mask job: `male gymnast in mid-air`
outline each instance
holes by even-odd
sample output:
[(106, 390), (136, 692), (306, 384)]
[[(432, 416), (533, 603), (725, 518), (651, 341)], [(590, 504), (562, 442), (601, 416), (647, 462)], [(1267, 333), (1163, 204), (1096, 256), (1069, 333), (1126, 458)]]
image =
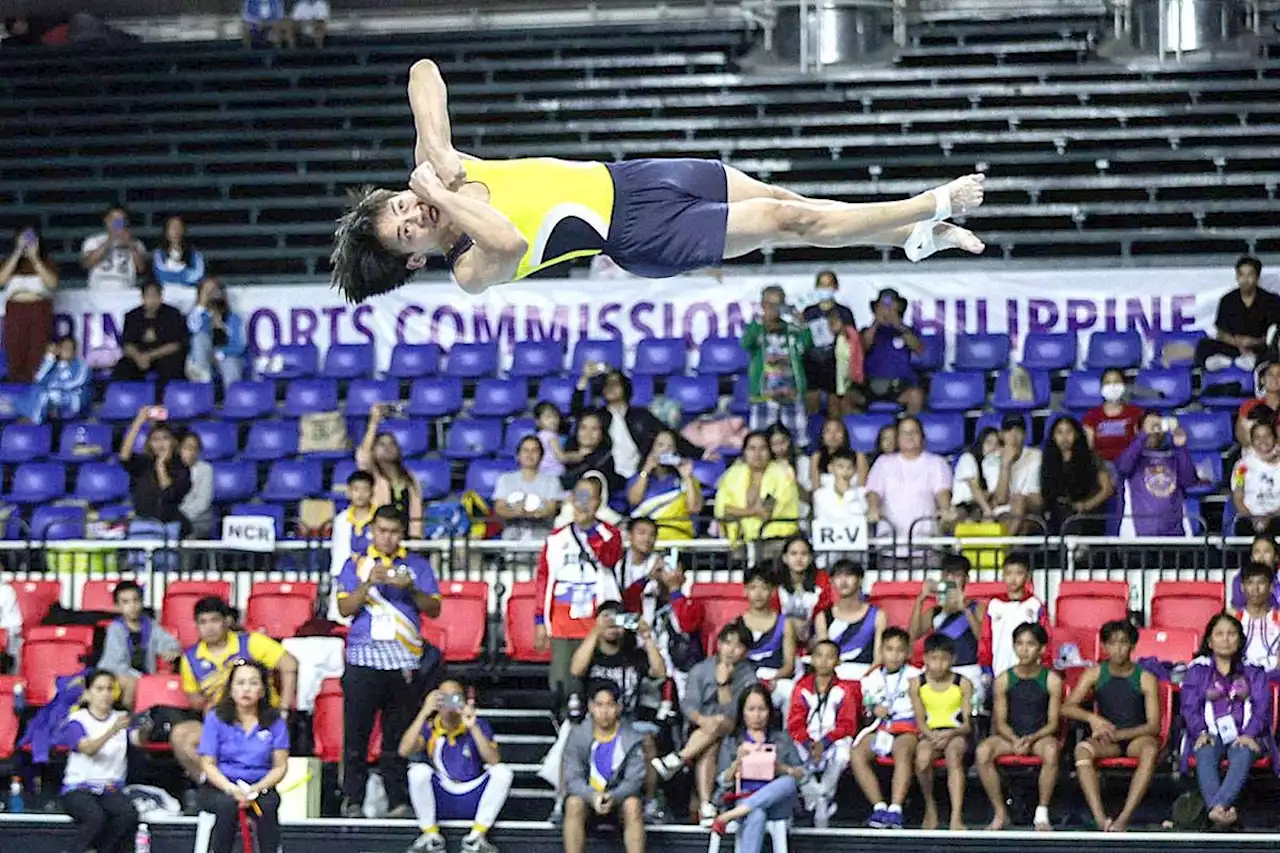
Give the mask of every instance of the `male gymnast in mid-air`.
[(567, 161), (549, 158), (482, 160), (454, 150), (444, 82), (434, 62), (422, 59), (411, 67), (408, 93), (417, 133), (414, 168), (406, 190), (365, 188), (353, 195), (353, 206), (339, 219), (331, 261), (334, 284), (354, 303), (399, 287), (434, 254), (444, 255), (460, 288), (472, 294), (518, 279), (565, 260), (605, 253), (623, 269), (643, 278), (662, 278), (711, 267), (770, 245), (834, 248), (856, 245), (899, 246), (915, 261), (951, 247), (978, 254), (985, 246), (973, 233), (944, 220), (971, 212), (983, 202), (983, 174), (969, 175), (906, 200), (861, 204), (814, 199), (763, 183), (719, 161), (696, 159), (642, 159), (613, 163)]

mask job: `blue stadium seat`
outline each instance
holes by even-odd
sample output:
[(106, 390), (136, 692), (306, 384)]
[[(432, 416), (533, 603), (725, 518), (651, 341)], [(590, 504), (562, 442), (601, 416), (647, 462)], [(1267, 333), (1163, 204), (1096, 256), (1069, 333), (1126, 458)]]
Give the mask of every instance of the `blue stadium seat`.
[(313, 460), (296, 460), (280, 459), (271, 465), (265, 485), (259, 495), (265, 500), (275, 502), (296, 502), (323, 493), (321, 463)]
[(556, 340), (526, 340), (516, 342), (513, 349), (513, 360), (508, 374), (513, 377), (526, 378), (538, 378), (560, 374), (564, 368), (565, 355), (562, 343)]
[(85, 423), (68, 423), (63, 426), (60, 438), (58, 452), (51, 457), (56, 461), (78, 463), (100, 459), (114, 452), (112, 429), (109, 424)]
[(94, 504), (100, 504), (126, 500), (130, 495), (130, 476), (121, 464), (114, 462), (88, 462), (78, 467), (74, 492), (75, 496)]
[(539, 384), (536, 396), (538, 402), (551, 402), (565, 417), (570, 413), (575, 389), (575, 384), (573, 380), (567, 378), (555, 376), (550, 376), (543, 379)]
[(985, 403), (985, 375), (978, 372), (938, 372), (933, 374), (930, 384), (927, 406), (932, 411), (966, 411), (983, 407)]
[(1074, 371), (1067, 376), (1063, 401), (1065, 408), (1073, 412), (1083, 412), (1102, 404), (1103, 400), (1101, 396), (1101, 371)]
[(338, 461), (335, 465), (330, 481), (331, 485), (329, 493), (331, 497), (345, 497), (347, 480), (357, 469), (354, 459), (349, 458)]
[(749, 376), (745, 373), (738, 373), (733, 381), (731, 398), (729, 408), (731, 414), (745, 417), (749, 415), (750, 408), (749, 391)]
[(282, 413), (285, 417), (296, 418), (306, 414), (338, 411), (338, 387), (336, 381), (329, 378), (295, 379), (288, 383)]
[(1070, 370), (1075, 367), (1078, 359), (1078, 338), (1074, 332), (1062, 333), (1032, 333), (1027, 335), (1024, 344), (1021, 365), (1029, 371), (1053, 371)]
[(49, 455), (52, 448), (52, 430), (49, 424), (34, 425), (30, 424), (11, 424), (0, 431), (0, 462), (13, 463), (38, 460)]
[(291, 420), (269, 421), (258, 421), (252, 424), (241, 455), (242, 459), (260, 461), (271, 461), (296, 455), (298, 451), (299, 430), (297, 421)]
[[(1133, 401), (1138, 405), (1163, 411), (1180, 408), (1188, 405), (1192, 398), (1192, 378), (1189, 368), (1183, 367), (1169, 368), (1150, 368), (1140, 371), (1134, 383)], [(1142, 389), (1149, 390), (1150, 395), (1142, 393)]]
[(1033, 398), (1030, 402), (1014, 400), (1009, 382), (1011, 371), (1003, 370), (997, 374), (992, 401), (992, 407), (1000, 411), (1026, 411), (1048, 407), (1051, 400), (1051, 385), (1049, 375), (1043, 372), (1028, 372), (1032, 381)]
[(520, 442), (525, 436), (536, 434), (537, 427), (535, 421), (531, 418), (517, 418), (506, 425), (501, 454), (505, 457), (514, 457)]
[[(1153, 356), (1151, 363), (1152, 367), (1165, 367), (1165, 350), (1172, 345), (1179, 344), (1190, 347), (1193, 351), (1206, 336), (1204, 330), (1195, 330), (1180, 332), (1163, 332), (1158, 334), (1155, 340)], [(1181, 366), (1190, 367), (1194, 366), (1194, 354), (1172, 362), (1168, 366), (1172, 367)]]
[(276, 346), (270, 353), (270, 367), (263, 374), (264, 378), (290, 380), (315, 376), (319, 366), (319, 352), (315, 344), (293, 344)]
[(882, 428), (895, 424), (895, 416), (885, 413), (849, 414), (842, 419), (849, 433), (851, 447), (858, 452), (869, 454), (877, 452), (877, 439)]
[(276, 405), (275, 398), (275, 389), (273, 383), (262, 381), (241, 381), (233, 384), (226, 389), (223, 403), (216, 413), (218, 417), (229, 420), (254, 420), (266, 417), (274, 413)]
[(1009, 366), (1011, 343), (1009, 336), (1005, 334), (961, 334), (956, 340), (953, 368), (957, 370), (968, 370), (987, 371), (1002, 370)]
[(424, 501), (437, 500), (448, 496), (451, 491), (451, 467), (447, 459), (435, 458), (406, 460), (405, 466), (416, 477), (422, 490)]
[(395, 379), (415, 379), (438, 374), (442, 357), (441, 347), (437, 344), (402, 344), (395, 345), (392, 351), (386, 376)]
[(464, 379), (474, 379), (496, 374), (498, 370), (498, 350), (496, 341), (482, 343), (457, 343), (449, 350), (443, 375)]
[(401, 451), (402, 458), (419, 456), (427, 452), (429, 441), (428, 431), (429, 423), (425, 420), (405, 418), (391, 418), (380, 421), (379, 430), (394, 437)]
[(1192, 453), (1219, 452), (1227, 449), (1235, 443), (1232, 415), (1226, 412), (1185, 412), (1177, 416), (1178, 424), (1188, 436), (1188, 448)]
[(393, 379), (376, 380), (372, 379), (357, 379), (352, 381), (348, 387), (343, 411), (346, 416), (366, 417), (370, 415), (373, 406), (398, 401), (400, 396), (400, 383)]
[(743, 373), (748, 368), (748, 357), (738, 338), (730, 337), (712, 337), (704, 340), (699, 348), (699, 358), (697, 370), (698, 374), (715, 375), (731, 375)]
[(1193, 453), (1192, 459), (1199, 482), (1187, 490), (1187, 494), (1191, 496), (1203, 496), (1217, 491), (1223, 486), (1223, 461), (1219, 453)]
[(655, 391), (653, 377), (648, 375), (644, 375), (631, 378), (632, 391), (631, 400), (632, 405), (646, 407), (652, 402), (655, 396)]
[(214, 502), (222, 504), (247, 500), (256, 494), (258, 487), (258, 477), (256, 465), (252, 461), (242, 460), (212, 462)]
[(623, 343), (621, 338), (601, 339), (584, 338), (579, 340), (574, 349), (571, 367), (571, 375), (576, 377), (581, 375), (584, 364), (589, 361), (602, 363), (613, 369), (621, 370), (624, 362), (623, 355)]
[(502, 474), (517, 469), (510, 459), (478, 459), (471, 462), (467, 468), (464, 489), (470, 491), (474, 491), (486, 500), (491, 500), (497, 480)]
[(921, 335), (920, 340), (924, 350), (920, 353), (912, 353), (910, 363), (917, 371), (939, 371), (943, 369), (945, 358), (945, 335)]
[(66, 469), (61, 463), (47, 462), (26, 462), (17, 466), (14, 472), (10, 491), (5, 499), (14, 504), (36, 504), (45, 503), (64, 496), (66, 492)]
[(645, 338), (640, 341), (636, 349), (636, 357), (633, 374), (638, 375), (675, 376), (685, 373), (687, 358), (687, 344), (683, 338)]
[(0, 423), (16, 420), (20, 415), (20, 409), (29, 394), (29, 385), (14, 383), (2, 383), (0, 387)]
[(331, 379), (346, 380), (368, 377), (373, 374), (374, 364), (374, 347), (372, 343), (362, 344), (330, 344), (324, 359), (323, 375)]
[(500, 449), (502, 442), (502, 421), (490, 419), (455, 419), (449, 428), (443, 455), (449, 459), (470, 460), (492, 455)]
[(964, 416), (959, 414), (939, 414), (925, 413), (919, 416), (924, 429), (926, 449), (931, 452), (945, 456), (955, 453), (964, 448), (966, 442)]
[(284, 519), (285, 515), (285, 508), (278, 504), (253, 502), (255, 503), (238, 503), (231, 506), (228, 515), (233, 516), (266, 516), (273, 519), (277, 538), (284, 538), (286, 534)]
[[(988, 412), (979, 417), (976, 423), (974, 433), (975, 437), (988, 427), (1000, 430), (1002, 422), (1007, 412)], [(1021, 413), (1026, 435), (1026, 441), (1028, 445), (1032, 443), (1032, 419), (1028, 412)]]
[(80, 506), (55, 506), (37, 506), (32, 516), (30, 536), (33, 541), (50, 541), (84, 539), (86, 532), (86, 509)]
[(688, 418), (715, 411), (717, 407), (719, 398), (717, 377), (711, 376), (703, 376), (691, 377), (675, 375), (670, 377), (666, 382), (665, 395), (679, 404), (683, 415)]
[[(1224, 370), (1202, 375), (1199, 400), (1204, 407), (1215, 409), (1237, 409), (1247, 400), (1255, 397), (1255, 374), (1251, 371), (1245, 371), (1233, 366)], [(1238, 395), (1232, 394), (1226, 395), (1205, 393), (1210, 386), (1225, 386), (1239, 383), (1242, 393)]]
[(523, 413), (528, 410), (528, 384), (523, 378), (500, 379), (487, 378), (479, 380), (476, 386), (471, 413), (475, 416), (504, 418)]
[(461, 410), (463, 402), (461, 381), (457, 378), (435, 377), (416, 379), (411, 386), (407, 411), (411, 415), (421, 417), (441, 417), (454, 415)]
[(713, 493), (720, 478), (728, 467), (724, 459), (711, 460), (700, 460), (692, 460), (693, 476), (705, 490)]
[(208, 416), (212, 413), (214, 406), (214, 387), (212, 383), (203, 383), (176, 381), (166, 385), (163, 397), (163, 404), (171, 421), (186, 421)]
[(1085, 363), (1085, 368), (1101, 370), (1111, 368), (1127, 369), (1137, 367), (1143, 362), (1143, 341), (1139, 332), (1132, 330), (1123, 332), (1095, 331), (1090, 337)]
[(107, 385), (103, 402), (98, 411), (98, 418), (107, 421), (132, 421), (142, 407), (156, 404), (156, 388), (154, 382), (144, 381), (113, 381)]
[(202, 449), (202, 458), (209, 461), (233, 458), (238, 453), (238, 426), (230, 421), (194, 421), (189, 427), (192, 432), (200, 438)]

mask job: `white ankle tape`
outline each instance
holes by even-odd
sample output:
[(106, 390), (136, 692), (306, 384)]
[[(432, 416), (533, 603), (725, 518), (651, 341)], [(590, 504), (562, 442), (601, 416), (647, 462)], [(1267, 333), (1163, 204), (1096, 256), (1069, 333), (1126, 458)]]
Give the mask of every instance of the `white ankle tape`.
[(952, 216), (952, 208), (950, 194), (946, 187), (932, 189), (931, 193), (935, 200), (936, 209), (931, 221), (940, 221), (948, 219)]
[(937, 248), (934, 238), (934, 221), (918, 222), (914, 227), (904, 244), (904, 249), (909, 260), (913, 262), (918, 262), (937, 252)]

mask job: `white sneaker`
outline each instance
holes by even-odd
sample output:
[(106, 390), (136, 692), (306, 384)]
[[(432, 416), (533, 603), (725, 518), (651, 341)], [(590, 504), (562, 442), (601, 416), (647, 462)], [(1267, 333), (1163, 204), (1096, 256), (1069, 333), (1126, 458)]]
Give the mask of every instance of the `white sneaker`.
[(445, 853), (446, 849), (445, 841), (439, 833), (434, 832), (432, 833), (423, 833), (408, 849), (405, 853)]
[(810, 778), (801, 787), (801, 793), (805, 810), (816, 813), (823, 800), (823, 792), (820, 784), (817, 779)]
[(1205, 368), (1207, 371), (1214, 372), (1225, 370), (1230, 367), (1232, 363), (1232, 359), (1226, 355), (1216, 354), (1207, 358), (1205, 362)]
[(710, 827), (718, 815), (718, 811), (715, 805), (709, 802), (701, 804), (699, 813), (700, 817), (699, 825), (703, 827)]
[(651, 760), (651, 766), (663, 781), (668, 781), (680, 773), (684, 769), (685, 763), (675, 751)]
[(835, 803), (829, 801), (825, 798), (820, 798), (814, 811), (814, 828), (824, 829), (829, 827), (831, 817), (835, 814), (837, 808)]
[(1256, 356), (1251, 353), (1246, 353), (1237, 357), (1234, 361), (1235, 366), (1240, 369), (1247, 372), (1252, 372), (1256, 366), (1257, 362)]

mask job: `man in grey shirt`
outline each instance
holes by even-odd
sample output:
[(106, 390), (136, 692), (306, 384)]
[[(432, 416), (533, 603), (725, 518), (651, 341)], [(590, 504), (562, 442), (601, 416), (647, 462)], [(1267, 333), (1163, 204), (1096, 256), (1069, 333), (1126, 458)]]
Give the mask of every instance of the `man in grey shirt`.
[(127, 580), (119, 583), (113, 591), (113, 598), (120, 616), (106, 627), (103, 649), (98, 667), (114, 674), (120, 684), (123, 704), (132, 708), (137, 681), (143, 675), (155, 673), (157, 657), (174, 662), (182, 651), (179, 642), (143, 611), (142, 590), (136, 582)]
[(626, 853), (643, 853), (645, 846), (642, 791), (646, 775), (642, 736), (628, 723), (622, 720), (617, 685), (607, 681), (592, 682), (588, 690), (590, 717), (572, 731), (565, 746), (563, 761), (563, 773), (567, 797), (564, 808), (563, 840), (565, 853), (584, 853), (587, 826), (609, 820), (622, 829)]

